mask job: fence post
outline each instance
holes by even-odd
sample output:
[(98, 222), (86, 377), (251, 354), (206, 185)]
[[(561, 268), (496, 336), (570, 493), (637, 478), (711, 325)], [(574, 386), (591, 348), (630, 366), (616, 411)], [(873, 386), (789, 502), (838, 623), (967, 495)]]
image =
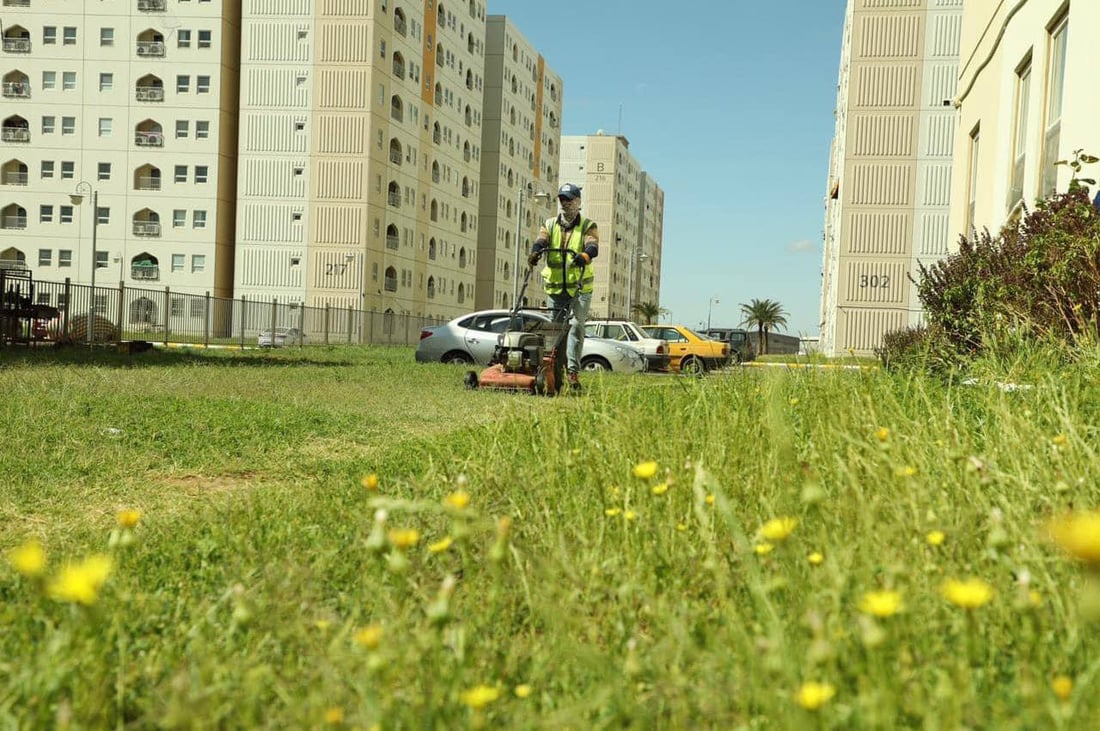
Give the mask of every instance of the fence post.
[(323, 329), (325, 346), (329, 344), (330, 320), (330, 304), (326, 302), (324, 310)]
[(206, 291), (204, 301), (204, 313), (203, 317), (204, 321), (204, 347), (209, 347), (210, 333), (210, 304), (211, 296), (209, 291)]
[(169, 324), (170, 320), (170, 287), (166, 286), (165, 289), (164, 328), (164, 345), (167, 347), (169, 339), (169, 332), (170, 328)]
[(350, 345), (352, 341), (353, 315), (353, 308), (349, 305), (348, 309), (347, 324), (348, 330), (347, 339), (347, 343)]
[(246, 309), (246, 304), (247, 300), (246, 295), (242, 294), (240, 302), (241, 306), (240, 319), (240, 346), (242, 350), (245, 348), (245, 335)]
[(300, 348), (304, 347), (304, 342), (305, 336), (304, 332), (305, 310), (305, 306), (303, 302), (299, 307), (298, 329), (299, 333), (299, 346)]
[(69, 324), (71, 304), (71, 279), (67, 276), (64, 281), (64, 296), (65, 306), (63, 314), (62, 333), (64, 337), (69, 335)]
[(270, 345), (274, 350), (275, 344), (275, 334), (277, 318), (277, 297), (272, 297), (270, 328)]
[(124, 308), (125, 296), (125, 285), (124, 280), (120, 280), (118, 291), (118, 339), (121, 343), (123, 339)]

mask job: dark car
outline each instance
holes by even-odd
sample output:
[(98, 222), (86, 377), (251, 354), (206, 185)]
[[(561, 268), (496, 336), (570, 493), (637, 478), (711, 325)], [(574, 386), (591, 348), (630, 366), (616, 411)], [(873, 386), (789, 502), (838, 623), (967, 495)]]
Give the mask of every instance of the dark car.
[(710, 328), (703, 333), (711, 338), (729, 344), (731, 362), (747, 362), (753, 360), (756, 356), (755, 350), (746, 330), (733, 328)]

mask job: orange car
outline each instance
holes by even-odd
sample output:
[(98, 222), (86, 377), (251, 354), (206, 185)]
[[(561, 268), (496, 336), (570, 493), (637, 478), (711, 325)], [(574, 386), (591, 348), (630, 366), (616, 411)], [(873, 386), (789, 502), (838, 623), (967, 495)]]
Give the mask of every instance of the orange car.
[(707, 338), (686, 327), (678, 325), (646, 325), (642, 327), (651, 337), (666, 340), (671, 358), (670, 363), (670, 371), (701, 375), (709, 370), (726, 365), (729, 359), (729, 344)]

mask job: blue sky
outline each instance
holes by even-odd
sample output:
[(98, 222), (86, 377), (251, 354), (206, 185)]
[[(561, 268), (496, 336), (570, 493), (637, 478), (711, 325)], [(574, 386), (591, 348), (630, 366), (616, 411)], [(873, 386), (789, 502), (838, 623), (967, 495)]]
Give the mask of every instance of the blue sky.
[(679, 3), (614, 0), (550, 4), (519, 0), (488, 0), (488, 13), (507, 15), (564, 81), (563, 135), (622, 132), (629, 140), (631, 152), (665, 191), (664, 245), (660, 304), (671, 311), (671, 322), (696, 327), (707, 320), (710, 299), (713, 326), (736, 326), (741, 320), (739, 304), (755, 298), (778, 300), (789, 313), (787, 333), (818, 334), (825, 194), (845, 0), (713, 0)]

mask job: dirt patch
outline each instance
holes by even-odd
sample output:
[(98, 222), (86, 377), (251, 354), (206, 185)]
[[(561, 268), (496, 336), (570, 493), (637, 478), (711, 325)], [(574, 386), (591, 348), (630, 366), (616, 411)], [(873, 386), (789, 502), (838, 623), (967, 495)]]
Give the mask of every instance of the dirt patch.
[(191, 497), (198, 497), (233, 493), (257, 488), (262, 484), (262, 480), (257, 473), (247, 471), (243, 472), (218, 475), (197, 475), (193, 474), (175, 475), (149, 475), (150, 481), (175, 490)]

